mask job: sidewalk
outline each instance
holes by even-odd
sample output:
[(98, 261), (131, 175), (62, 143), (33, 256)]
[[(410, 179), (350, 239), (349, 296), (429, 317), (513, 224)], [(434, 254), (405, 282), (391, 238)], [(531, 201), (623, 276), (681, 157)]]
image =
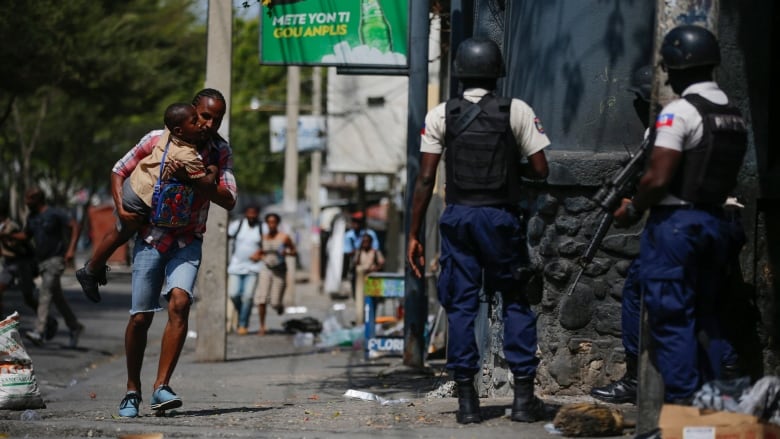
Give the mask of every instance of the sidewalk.
[[(77, 350), (66, 349), (67, 331), (60, 318), (60, 333), (52, 342), (42, 347), (27, 345), (47, 408), (36, 411), (40, 420), (22, 421), (20, 411), (0, 411), (0, 437), (61, 438), (78, 437), (115, 438), (130, 434), (159, 433), (168, 438), (249, 438), (268, 437), (291, 438), (309, 437), (328, 438), (402, 437), (459, 438), (549, 438), (542, 422), (530, 424), (513, 423), (504, 414), (511, 404), (511, 398), (482, 399), (481, 403), (486, 420), (482, 424), (462, 426), (455, 422), (456, 398), (426, 398), (426, 394), (441, 385), (447, 378), (416, 372), (404, 367), (397, 356), (366, 361), (362, 350), (339, 348), (295, 347), (292, 336), (281, 331), (283, 321), (308, 315), (323, 320), (333, 311), (333, 302), (308, 283), (296, 283), (296, 306), (306, 306), (308, 313), (268, 317), (269, 334), (262, 337), (256, 335), (258, 324), (255, 312), (247, 336), (228, 335), (228, 361), (220, 363), (195, 363), (194, 358), (195, 340), (189, 337), (170, 385), (184, 400), (184, 407), (167, 412), (164, 417), (153, 416), (149, 408), (152, 384), (159, 356), (160, 336), (167, 315), (158, 313), (151, 329), (142, 376), (144, 383), (141, 417), (134, 419), (117, 418), (117, 408), (125, 390), (125, 368), (123, 350), (123, 334), (128, 315), (130, 290), (129, 273), (111, 272), (101, 304), (89, 303), (77, 287), (71, 271), (63, 279), (66, 295), (86, 328)], [(372, 393), (396, 403), (383, 405), (375, 401), (345, 398), (344, 393), (350, 389)], [(32, 311), (20, 308), (23, 330), (32, 327)], [(18, 293), (10, 292), (6, 295), (7, 310), (20, 305)], [(190, 331), (196, 331), (194, 313), (201, 312), (196, 303), (191, 316)], [(434, 372), (442, 372), (443, 365), (440, 361), (429, 364)], [(345, 312), (353, 308), (348, 303)]]

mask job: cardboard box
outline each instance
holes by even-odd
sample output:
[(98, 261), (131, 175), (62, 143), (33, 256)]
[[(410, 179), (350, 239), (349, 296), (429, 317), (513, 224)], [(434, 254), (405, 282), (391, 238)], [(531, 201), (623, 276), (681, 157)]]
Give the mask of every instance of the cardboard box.
[(695, 407), (666, 404), (662, 407), (659, 423), (663, 439), (780, 439), (780, 426), (769, 424), (761, 423), (757, 417), (745, 414), (720, 411), (703, 410)]

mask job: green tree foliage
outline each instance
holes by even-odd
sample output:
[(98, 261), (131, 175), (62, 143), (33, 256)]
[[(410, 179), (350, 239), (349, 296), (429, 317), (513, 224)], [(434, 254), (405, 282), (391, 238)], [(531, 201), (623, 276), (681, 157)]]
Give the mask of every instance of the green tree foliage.
[(61, 202), (74, 188), (87, 187), (93, 190), (107, 187), (112, 164), (135, 144), (144, 132), (162, 127), (162, 113), (166, 105), (175, 101), (189, 101), (202, 84), (205, 64), (205, 29), (190, 12), (193, 0), (71, 0), (64, 2), (53, 0), (5, 0), (0, 13), (0, 57), (3, 61), (0, 70), (0, 189), (18, 194), (31, 184), (46, 185), (54, 191), (54, 202)]
[[(235, 163), (234, 170), (242, 193), (249, 193), (265, 195), (280, 191), (284, 177), (284, 153), (270, 153), (270, 139), (269, 120), (272, 115), (284, 115), (286, 102), (286, 66), (261, 65), (259, 61), (259, 23), (256, 19), (237, 19), (234, 24), (233, 55), (232, 101), (230, 139), (234, 151)], [(304, 105), (311, 100), (311, 68), (303, 68), (301, 97)], [(301, 154), (299, 162), (299, 195), (303, 195), (305, 178), (310, 169), (308, 157)], [(260, 106), (255, 109), (250, 108), (254, 97)]]

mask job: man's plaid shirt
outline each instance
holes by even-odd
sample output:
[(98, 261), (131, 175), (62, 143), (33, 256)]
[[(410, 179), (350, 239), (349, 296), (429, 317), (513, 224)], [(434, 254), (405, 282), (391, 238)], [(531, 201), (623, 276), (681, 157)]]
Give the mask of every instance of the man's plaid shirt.
[[(196, 191), (195, 197), (193, 202), (191, 219), (189, 225), (177, 228), (163, 228), (150, 225), (143, 227), (139, 232), (139, 236), (143, 237), (144, 241), (152, 245), (163, 254), (175, 244), (179, 247), (183, 247), (189, 244), (195, 239), (201, 239), (205, 231), (210, 201)], [(237, 193), (237, 188), (233, 170), (233, 164), (232, 151), (227, 141), (218, 136), (216, 139), (209, 140), (206, 146), (198, 150), (206, 167), (215, 163), (219, 168), (219, 176), (218, 185), (228, 190), (235, 200)], [(112, 172), (120, 176), (124, 179), (128, 178), (140, 160), (151, 153), (159, 137), (163, 134), (163, 130), (154, 130), (145, 135), (131, 150), (114, 165)]]

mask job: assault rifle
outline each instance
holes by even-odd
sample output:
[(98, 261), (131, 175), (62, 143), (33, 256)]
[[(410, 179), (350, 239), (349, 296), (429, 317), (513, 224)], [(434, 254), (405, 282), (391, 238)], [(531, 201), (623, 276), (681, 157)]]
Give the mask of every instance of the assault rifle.
[(646, 160), (652, 148), (652, 142), (656, 136), (648, 135), (634, 153), (630, 154), (629, 160), (609, 181), (605, 182), (591, 200), (598, 205), (602, 211), (598, 226), (585, 251), (578, 261), (580, 267), (574, 281), (568, 291), (568, 295), (572, 294), (582, 275), (585, 268), (591, 263), (614, 219), (613, 213), (620, 205), (623, 198), (627, 198), (633, 191), (645, 167)]

